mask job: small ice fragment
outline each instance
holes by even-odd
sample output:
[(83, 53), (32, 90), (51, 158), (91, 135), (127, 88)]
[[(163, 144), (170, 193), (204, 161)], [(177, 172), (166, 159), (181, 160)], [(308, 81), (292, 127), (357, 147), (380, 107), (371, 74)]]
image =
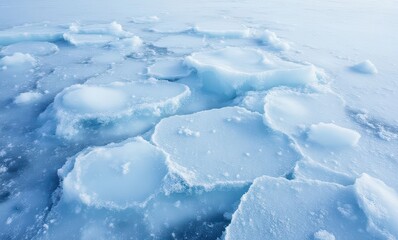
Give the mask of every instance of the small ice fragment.
[(336, 239), (334, 235), (325, 230), (320, 230), (315, 233), (314, 234), (314, 239), (317, 240), (334, 240)]
[(26, 64), (30, 64), (33, 66), (35, 66), (37, 62), (36, 59), (29, 54), (25, 54), (18, 52), (10, 56), (6, 56), (1, 59), (0, 61), (0, 65), (9, 66), (13, 66)]
[(44, 95), (39, 92), (29, 91), (30, 92), (25, 92), (20, 94), (14, 99), (14, 103), (18, 105), (28, 104), (34, 102), (35, 102), (41, 98)]

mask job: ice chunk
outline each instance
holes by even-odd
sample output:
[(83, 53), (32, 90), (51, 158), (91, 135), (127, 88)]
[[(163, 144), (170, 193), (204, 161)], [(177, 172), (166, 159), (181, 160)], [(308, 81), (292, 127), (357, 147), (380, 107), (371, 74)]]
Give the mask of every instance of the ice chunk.
[(33, 66), (37, 63), (36, 59), (29, 54), (26, 54), (18, 52), (10, 56), (6, 56), (0, 59), (0, 65), (7, 66), (15, 66), (28, 64)]
[(365, 61), (358, 63), (352, 66), (351, 69), (356, 72), (364, 74), (377, 74), (378, 72), (378, 71), (375, 65), (369, 60), (365, 60)]
[(186, 77), (191, 74), (191, 70), (185, 66), (182, 59), (166, 58), (167, 59), (162, 59), (155, 62), (152, 66), (148, 67), (148, 75), (161, 79), (172, 80), (176, 80), (181, 78)]
[(173, 172), (183, 178), (188, 185), (202, 187), (210, 189), (218, 185), (237, 185), (247, 183), (264, 174), (272, 176), (282, 176), (292, 169), (294, 163), (302, 157), (295, 149), (289, 138), (264, 126), (260, 114), (251, 112), (239, 107), (229, 107), (220, 109), (210, 110), (184, 116), (175, 116), (162, 120), (156, 127), (152, 139), (155, 144), (171, 155), (169, 167)]
[(42, 96), (43, 94), (39, 92), (31, 91), (27, 92), (25, 92), (20, 94), (14, 99), (14, 103), (19, 105), (30, 104), (30, 103), (38, 101)]
[(58, 47), (54, 44), (49, 42), (20, 42), (22, 43), (17, 43), (9, 45), (3, 48), (0, 52), (0, 54), (5, 55), (12, 55), (16, 53), (30, 54), (36, 56), (44, 56), (48, 55), (53, 54), (59, 51)]
[(91, 44), (96, 45), (104, 45), (113, 41), (115, 41), (119, 39), (118, 37), (110, 35), (96, 34), (83, 34), (65, 33), (63, 36), (65, 41), (66, 41), (76, 46), (87, 45)]
[(0, 45), (6, 45), (18, 42), (29, 41), (47, 41), (52, 42), (63, 39), (62, 35), (65, 29), (55, 26), (50, 25), (46, 23), (40, 23), (38, 24), (27, 24), (0, 31)]
[[(328, 236), (334, 235), (336, 239), (375, 239), (366, 232), (366, 217), (357, 204), (352, 187), (344, 187), (340, 185), (315, 181), (304, 180), (300, 181), (295, 180), (291, 181), (281, 178), (264, 177), (257, 178), (246, 194), (242, 197), (240, 205), (238, 209), (233, 215), (231, 224), (226, 228), (225, 240), (242, 239), (308, 239), (309, 237)], [(325, 231), (320, 232), (320, 229)]]
[(384, 239), (398, 239), (398, 193), (383, 182), (364, 173), (360, 178), (357, 179), (354, 186), (359, 205), (368, 217), (368, 230), (375, 235)]
[(102, 147), (93, 148), (81, 153), (74, 158), (73, 170), (67, 174), (63, 181), (63, 191), (66, 198), (73, 199), (80, 201), (89, 206), (119, 209), (123, 209), (144, 204), (154, 194), (159, 191), (164, 177), (167, 173), (166, 160), (166, 155), (161, 151), (141, 138), (136, 138), (119, 144), (113, 144)]
[(70, 33), (89, 34), (111, 35), (113, 35), (111, 36), (122, 37), (130, 37), (131, 35), (132, 34), (124, 30), (123, 29), (122, 25), (114, 21), (108, 24), (92, 24), (84, 25), (77, 23), (72, 23), (69, 28)]
[(314, 234), (314, 240), (336, 240), (335, 236), (331, 233), (327, 232), (329, 231), (324, 230), (320, 230), (315, 233)]
[(101, 24), (83, 25), (76, 23), (71, 24), (69, 28), (69, 32), (63, 34), (63, 38), (70, 43), (77, 46), (82, 45), (87, 45), (91, 44), (98, 45), (104, 45), (111, 42), (116, 41), (121, 38), (132, 37), (132, 34), (123, 30), (122, 26), (118, 22), (113, 22), (109, 24)]
[(315, 142), (321, 145), (328, 147), (335, 147), (356, 146), (361, 136), (358, 132), (351, 129), (345, 128), (332, 123), (326, 123), (320, 122), (322, 123), (311, 125), (308, 133), (308, 137), (310, 141)]
[(111, 46), (119, 50), (122, 54), (127, 55), (134, 53), (136, 53), (141, 51), (144, 49), (142, 49), (144, 45), (143, 41), (140, 37), (136, 36), (132, 36), (134, 37), (131, 37), (123, 39), (110, 43)]
[(317, 76), (315, 67), (311, 66), (305, 66), (285, 61), (271, 55), (268, 55), (258, 50), (252, 49), (227, 47), (223, 49), (204, 52), (195, 53), (186, 58), (186, 64), (196, 69), (203, 82), (203, 85), (206, 90), (231, 98), (240, 93), (251, 90), (264, 90), (278, 86), (301, 87), (313, 85), (317, 83)]
[(286, 51), (290, 49), (290, 44), (285, 41), (281, 39), (273, 32), (268, 30), (263, 30), (265, 31), (256, 31), (252, 32), (252, 34), (254, 38), (259, 40), (260, 41), (265, 45), (269, 47), (270, 49), (280, 51)]
[(148, 81), (120, 82), (97, 86), (93, 85), (76, 85), (66, 89), (55, 97), (54, 105), (55, 115), (57, 123), (56, 134), (69, 139), (84, 141), (90, 139), (97, 138), (97, 140), (107, 137), (111, 139), (126, 136), (133, 136), (138, 133), (142, 133), (150, 128), (159, 118), (173, 114), (177, 111), (185, 98), (189, 96), (190, 92), (187, 86), (181, 84), (164, 81), (148, 80)]

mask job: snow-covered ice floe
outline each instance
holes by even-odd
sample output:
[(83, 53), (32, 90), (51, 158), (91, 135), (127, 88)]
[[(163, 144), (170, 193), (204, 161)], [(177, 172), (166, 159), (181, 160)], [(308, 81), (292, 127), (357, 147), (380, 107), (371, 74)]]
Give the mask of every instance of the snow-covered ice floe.
[(69, 32), (64, 33), (63, 36), (64, 40), (65, 40), (73, 45), (79, 46), (82, 45), (104, 45), (113, 41), (116, 41), (122, 38), (132, 37), (133, 35), (128, 32), (123, 30), (122, 25), (116, 22), (114, 22), (107, 24), (101, 24), (83, 25), (76, 23), (71, 24), (69, 28)]
[(6, 45), (20, 42), (29, 41), (47, 41), (52, 42), (62, 40), (65, 28), (51, 25), (47, 23), (38, 23), (36, 24), (27, 24), (0, 31), (0, 45)]
[(188, 185), (211, 189), (219, 185), (240, 185), (252, 182), (255, 178), (265, 174), (271, 176), (282, 176), (288, 173), (293, 167), (296, 161), (300, 160), (301, 156), (296, 150), (294, 144), (287, 136), (263, 125), (261, 114), (251, 112), (239, 107), (229, 107), (205, 111), (183, 116), (175, 116), (164, 119), (156, 126), (152, 141), (170, 155), (169, 167), (171, 171), (182, 178)]
[(37, 41), (39, 42), (21, 42), (9, 45), (1, 49), (0, 54), (3, 55), (12, 55), (19, 52), (19, 53), (28, 54), (35, 56), (44, 56), (48, 55), (53, 54), (59, 51), (59, 48), (55, 44), (48, 42), (43, 42)]
[(240, 239), (377, 239), (381, 237), (385, 239), (395, 239), (398, 228), (396, 224), (397, 218), (397, 193), (378, 179), (363, 175), (353, 185), (345, 187), (336, 184), (309, 180), (290, 181), (282, 178), (262, 177), (256, 179), (248, 192), (242, 198), (239, 208), (233, 215), (231, 224), (226, 228), (225, 240)]
[(177, 58), (175, 59), (167, 58), (165, 59), (161, 59), (157, 61), (152, 65), (148, 68), (148, 75), (159, 79), (172, 80), (177, 80), (188, 76), (191, 74), (192, 70), (188, 68), (184, 65), (184, 63), (183, 59), (179, 59)]
[(279, 86), (298, 87), (314, 87), (318, 82), (317, 71), (315, 67), (311, 65), (302, 65), (285, 61), (277, 57), (255, 49), (228, 47), (223, 49), (194, 53), (186, 58), (186, 64), (196, 69), (199, 76), (203, 82), (203, 87), (207, 90), (219, 94), (228, 98), (232, 98), (239, 94), (243, 93), (250, 90), (264, 90)]
[(56, 96), (53, 107), (56, 121), (57, 122), (56, 131), (57, 135), (71, 140), (84, 141), (105, 138), (120, 138), (128, 136), (133, 136), (146, 131), (152, 126), (161, 118), (175, 113), (184, 101), (190, 94), (189, 88), (181, 84), (150, 79), (146, 81), (122, 82), (117, 82), (105, 85), (76, 85), (66, 89)]
[(163, 180), (167, 172), (166, 161), (167, 156), (163, 152), (141, 138), (137, 138), (117, 144), (113, 144), (102, 147), (98, 147), (86, 150), (78, 155), (64, 166), (59, 172), (63, 177), (62, 187), (65, 198), (79, 201), (89, 206), (120, 209), (136, 206), (140, 206), (150, 199), (152, 195), (159, 191)]

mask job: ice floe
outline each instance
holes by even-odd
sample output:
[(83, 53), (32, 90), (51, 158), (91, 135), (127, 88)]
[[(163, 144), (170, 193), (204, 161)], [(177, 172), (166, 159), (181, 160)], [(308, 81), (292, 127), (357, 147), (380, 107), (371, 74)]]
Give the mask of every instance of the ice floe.
[(217, 50), (194, 53), (186, 58), (186, 64), (196, 69), (198, 74), (202, 80), (204, 88), (209, 91), (214, 92), (223, 96), (230, 98), (249, 90), (266, 90), (278, 86), (301, 87), (312, 86), (318, 83), (316, 70), (314, 66), (308, 65), (304, 65), (288, 62), (255, 49), (247, 48), (236, 48), (228, 47), (223, 49)]
[(296, 91), (289, 89), (282, 88), (271, 91), (265, 96), (264, 115), (264, 121), (271, 126), (271, 127), (292, 135), (298, 135), (305, 131), (313, 125), (321, 122), (325, 122), (338, 124), (349, 124), (345, 116), (345, 102), (337, 95), (330, 91), (322, 92), (311, 92), (307, 93)]
[(12, 55), (16, 53), (31, 54), (29, 55), (38, 56), (44, 56), (48, 55), (53, 54), (59, 51), (59, 48), (55, 44), (48, 42), (22, 42), (18, 43), (15, 43), (7, 46), (1, 49), (0, 54), (3, 55)]
[(6, 45), (14, 43), (22, 42), (27, 41), (47, 41), (52, 42), (57, 41), (62, 39), (63, 34), (66, 29), (62, 27), (51, 25), (47, 23), (38, 23), (36, 24), (27, 24), (0, 31), (0, 45)]
[[(118, 144), (113, 144), (102, 147), (93, 148), (79, 154), (75, 159), (71, 160), (74, 163), (67, 163), (65, 167), (61, 169), (60, 174), (64, 176), (62, 184), (63, 193), (67, 199), (73, 199), (81, 202), (89, 206), (120, 209), (141, 205), (148, 201), (152, 195), (159, 191), (163, 180), (167, 172), (166, 161), (167, 156), (161, 151), (141, 138), (137, 138)], [(67, 174), (69, 166), (73, 165), (72, 170)]]
[(37, 60), (29, 54), (19, 53), (21, 52), (17, 52), (9, 56), (6, 56), (0, 59), (0, 65), (7, 66), (14, 66), (23, 65), (27, 64), (33, 66), (37, 64)]
[(363, 175), (355, 181), (355, 191), (359, 205), (368, 217), (368, 230), (376, 236), (385, 239), (398, 239), (398, 193), (380, 180), (363, 173)]
[(116, 22), (113, 22), (108, 24), (101, 24), (83, 25), (76, 23), (71, 24), (69, 28), (69, 32), (64, 33), (63, 36), (64, 39), (73, 45), (79, 46), (82, 45), (104, 45), (111, 42), (116, 41), (122, 38), (132, 37), (133, 35), (125, 30), (124, 32), (122, 25)]
[(301, 157), (288, 137), (265, 126), (262, 122), (261, 114), (249, 112), (245, 109), (237, 107), (226, 107), (228, 108), (217, 109), (200, 112), (191, 115), (175, 116), (162, 120), (156, 127), (152, 139), (155, 144), (166, 151), (170, 156), (169, 166), (172, 172), (181, 177), (188, 185), (211, 189), (218, 185), (240, 185), (249, 183), (257, 177), (262, 175), (277, 176), (282, 176), (290, 171), (294, 165)]
[(152, 65), (148, 68), (148, 75), (159, 79), (172, 80), (176, 80), (181, 78), (186, 77), (190, 74), (192, 70), (188, 68), (184, 65), (183, 59), (179, 59), (177, 58), (175, 59), (167, 58), (165, 59), (161, 59), (157, 61)]
[(354, 191), (352, 187), (345, 187), (335, 184), (316, 181), (303, 180), (298, 182), (297, 180), (291, 181), (280, 178), (262, 177), (255, 180), (249, 191), (242, 197), (240, 205), (237, 211), (233, 215), (231, 224), (226, 228), (225, 240), (240, 239), (306, 239), (312, 237), (316, 239), (330, 239), (332, 235), (337, 239), (375, 239), (367, 231), (366, 217), (357, 203)]
[(54, 105), (55, 117), (57, 123), (56, 134), (67, 139), (83, 141), (90, 139), (117, 138), (135, 135), (146, 131), (161, 118), (175, 113), (184, 101), (191, 94), (187, 86), (181, 84), (164, 81), (148, 80), (149, 81), (117, 82), (106, 85), (76, 85), (66, 89), (55, 97)]

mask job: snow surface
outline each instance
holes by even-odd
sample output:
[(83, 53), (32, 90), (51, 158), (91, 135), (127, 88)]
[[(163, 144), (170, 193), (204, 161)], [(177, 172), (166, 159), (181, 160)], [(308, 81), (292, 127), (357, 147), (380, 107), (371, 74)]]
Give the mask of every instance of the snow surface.
[(200, 1), (170, 0), (165, 4), (157, 0), (135, 2), (124, 0), (90, 2), (86, 1), (13, 0), (0, 2), (0, 239), (315, 239), (322, 240), (345, 239), (398, 239), (398, 174), (398, 157), (397, 52), (398, 4), (391, 0), (334, 0)]

